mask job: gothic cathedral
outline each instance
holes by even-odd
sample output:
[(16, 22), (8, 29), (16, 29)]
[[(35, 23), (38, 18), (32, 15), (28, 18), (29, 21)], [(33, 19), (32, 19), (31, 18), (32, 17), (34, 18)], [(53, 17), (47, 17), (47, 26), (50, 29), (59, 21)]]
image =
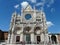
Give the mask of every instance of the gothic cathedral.
[(48, 33), (46, 21), (45, 13), (41, 10), (37, 10), (34, 8), (33, 10), (32, 8), (29, 4), (26, 8), (21, 10), (21, 15), (20, 15), (15, 12), (12, 14), (11, 23), (10, 22), (10, 27), (9, 31), (10, 29), (8, 36), (8, 41), (6, 42), (11, 43), (24, 43), (28, 44), (35, 43), (37, 44), (47, 42), (47, 44), (49, 40), (48, 39)]

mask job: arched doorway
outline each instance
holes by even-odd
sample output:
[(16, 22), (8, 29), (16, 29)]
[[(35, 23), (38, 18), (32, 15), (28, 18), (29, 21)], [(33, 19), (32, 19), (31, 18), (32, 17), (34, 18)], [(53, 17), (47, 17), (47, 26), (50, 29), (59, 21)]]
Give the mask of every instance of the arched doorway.
[(40, 36), (37, 36), (37, 44), (39, 44), (41, 40)]
[(37, 36), (38, 33), (39, 35), (41, 31), (41, 27), (38, 26), (34, 28), (34, 32)]
[(51, 38), (53, 44), (56, 43), (57, 43), (57, 39), (55, 35), (52, 35)]
[(31, 38), (30, 34), (26, 34), (26, 41), (29, 45), (30, 44)]
[(34, 28), (34, 32), (36, 36), (36, 38), (37, 40), (36, 39), (38, 45), (41, 41), (40, 30), (41, 32), (41, 27), (38, 26)]
[(29, 27), (24, 27), (24, 31), (22, 31), (26, 34), (27, 32), (28, 34), (31, 29), (31, 27), (27, 26)]
[(19, 43), (20, 41), (20, 36), (16, 36), (16, 43)]
[(25, 36), (25, 42), (28, 44), (30, 44), (31, 40), (31, 36), (30, 33), (31, 27), (27, 26), (28, 27), (24, 27), (24, 31), (23, 32)]

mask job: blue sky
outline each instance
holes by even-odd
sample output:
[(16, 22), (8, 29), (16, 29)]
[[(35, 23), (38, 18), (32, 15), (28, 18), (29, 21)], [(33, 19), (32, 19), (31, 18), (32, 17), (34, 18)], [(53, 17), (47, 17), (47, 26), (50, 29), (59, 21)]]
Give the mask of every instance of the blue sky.
[[(21, 3), (25, 1), (26, 2), (27, 1), (32, 7), (34, 4), (34, 0), (32, 1), (33, 0), (28, 1), (30, 0), (0, 0), (0, 29), (4, 31), (8, 31), (9, 30), (11, 18), (12, 14), (15, 10), (19, 13), (20, 13), (21, 9)], [(50, 0), (46, 1), (45, 0), (44, 9), (44, 13), (45, 11), (47, 21), (48, 21), (53, 24), (48, 28), (48, 30), (49, 32), (60, 33), (60, 0), (53, 0), (49, 1)], [(37, 0), (36, 3), (40, 3), (41, 1), (42, 0)], [(40, 9), (40, 8), (39, 4), (37, 7), (36, 5), (36, 9)], [(17, 8), (13, 6), (15, 6), (18, 5), (20, 6)]]

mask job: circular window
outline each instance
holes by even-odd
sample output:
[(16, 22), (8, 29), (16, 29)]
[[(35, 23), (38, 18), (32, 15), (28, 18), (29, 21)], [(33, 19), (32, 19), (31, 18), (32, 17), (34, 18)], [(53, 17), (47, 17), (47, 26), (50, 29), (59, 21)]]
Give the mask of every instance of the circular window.
[(25, 17), (26, 20), (29, 20), (31, 18), (31, 14), (26, 14)]

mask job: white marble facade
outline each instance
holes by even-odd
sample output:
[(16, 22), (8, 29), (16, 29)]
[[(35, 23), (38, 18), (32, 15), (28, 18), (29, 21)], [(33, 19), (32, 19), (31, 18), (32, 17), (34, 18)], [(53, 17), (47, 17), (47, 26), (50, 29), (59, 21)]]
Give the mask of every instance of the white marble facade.
[[(23, 43), (21, 42), (28, 43), (39, 43), (48, 42), (48, 34), (47, 29), (46, 20), (45, 13), (41, 10), (39, 11), (34, 8), (33, 10), (29, 4), (26, 8), (21, 10), (21, 15), (20, 15), (15, 12), (12, 14), (11, 22), (9, 32), (8, 39), (7, 43)], [(46, 40), (46, 38), (47, 38), (47, 39)]]

